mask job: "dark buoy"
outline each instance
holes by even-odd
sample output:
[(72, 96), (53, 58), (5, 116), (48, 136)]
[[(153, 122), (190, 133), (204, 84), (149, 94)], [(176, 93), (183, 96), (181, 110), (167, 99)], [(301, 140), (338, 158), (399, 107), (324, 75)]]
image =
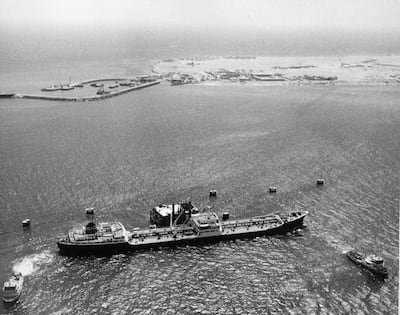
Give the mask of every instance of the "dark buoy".
[(86, 215), (94, 215), (94, 207), (89, 207), (91, 208), (87, 208), (85, 209)]
[(317, 179), (316, 183), (319, 187), (320, 186), (324, 185), (324, 179)]
[(228, 212), (224, 212), (222, 216), (222, 220), (225, 221), (229, 220), (229, 213)]
[(22, 221), (22, 226), (25, 228), (30, 227), (30, 219), (26, 219)]
[(210, 190), (209, 195), (209, 197), (216, 197), (217, 195), (217, 191), (215, 190)]
[(269, 188), (269, 193), (276, 193), (277, 192), (277, 188), (278, 187), (272, 186), (270, 187)]

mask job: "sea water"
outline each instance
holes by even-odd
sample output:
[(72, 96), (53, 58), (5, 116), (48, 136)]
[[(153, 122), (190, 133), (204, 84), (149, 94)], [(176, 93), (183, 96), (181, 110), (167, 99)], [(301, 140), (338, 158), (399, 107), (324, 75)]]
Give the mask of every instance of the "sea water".
[[(10, 99), (0, 99), (0, 240), (0, 280), (4, 282), (14, 270), (25, 274), (24, 290), (18, 303), (12, 306), (0, 305), (0, 312), (24, 314), (349, 314), (396, 314), (398, 310), (399, 169), (400, 146), (398, 142), (400, 116), (398, 87), (294, 86), (253, 86), (249, 84), (203, 86), (199, 85), (173, 86), (163, 84), (98, 102), (72, 103)], [(177, 202), (189, 198), (200, 209), (207, 208), (219, 214), (228, 210), (233, 218), (243, 218), (280, 211), (309, 210), (302, 238), (288, 235), (224, 242), (218, 244), (143, 251), (106, 257), (73, 258), (61, 256), (56, 247), (56, 238), (73, 225), (86, 220), (84, 208), (94, 206), (97, 220), (119, 220), (129, 229), (148, 226), (150, 209), (158, 204)], [(59, 59), (55, 57), (55, 48), (42, 58), (36, 55), (34, 63), (17, 48), (18, 56), (2, 55), (1, 89), (34, 92), (47, 85), (72, 76), (82, 80), (105, 75), (135, 75), (149, 72), (154, 60), (184, 55), (185, 49), (172, 44), (166, 48), (143, 37), (133, 46), (111, 47), (111, 54), (99, 44), (83, 56), (77, 43), (72, 42), (74, 48), (64, 47)], [(351, 248), (363, 252), (377, 253), (385, 258), (390, 275), (386, 281), (381, 281), (361, 270), (345, 257), (344, 253)], [(196, 51), (197, 55), (220, 55), (231, 52), (217, 47), (212, 51)], [(22, 229), (21, 220), (31, 218), (31, 229)], [(218, 191), (217, 199), (210, 200), (207, 194), (212, 188)], [(268, 194), (271, 184), (279, 188), (277, 194)], [(324, 186), (316, 186), (316, 178), (325, 178)]]

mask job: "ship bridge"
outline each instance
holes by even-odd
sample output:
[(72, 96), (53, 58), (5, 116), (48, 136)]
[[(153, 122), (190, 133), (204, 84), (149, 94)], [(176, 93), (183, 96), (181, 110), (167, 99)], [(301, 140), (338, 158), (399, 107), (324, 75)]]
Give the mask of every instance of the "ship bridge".
[(221, 232), (221, 225), (218, 216), (214, 213), (196, 213), (198, 214), (193, 214), (190, 219), (189, 223), (196, 231), (199, 235), (204, 234), (220, 234)]
[(198, 209), (189, 202), (183, 202), (176, 204), (172, 204), (166, 205), (162, 204), (158, 206), (153, 208), (150, 212), (150, 223), (155, 225), (158, 227), (168, 227), (173, 224), (180, 225), (186, 222), (188, 218), (183, 214), (188, 213), (193, 214), (198, 212)]

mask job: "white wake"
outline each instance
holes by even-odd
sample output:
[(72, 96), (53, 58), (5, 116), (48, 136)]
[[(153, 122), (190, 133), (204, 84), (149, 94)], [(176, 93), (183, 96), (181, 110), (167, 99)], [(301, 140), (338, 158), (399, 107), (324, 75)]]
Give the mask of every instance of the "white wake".
[(48, 264), (52, 262), (54, 258), (54, 257), (50, 252), (49, 250), (45, 250), (45, 251), (26, 256), (21, 259), (17, 260), (18, 261), (14, 264), (12, 268), (14, 272), (18, 272), (22, 273), (22, 275), (26, 276), (34, 273), (38, 271), (42, 265)]

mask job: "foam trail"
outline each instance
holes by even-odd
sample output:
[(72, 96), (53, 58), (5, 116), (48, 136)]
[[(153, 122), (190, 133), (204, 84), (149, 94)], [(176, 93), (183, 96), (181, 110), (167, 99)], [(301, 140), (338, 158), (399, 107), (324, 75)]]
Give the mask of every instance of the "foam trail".
[(52, 262), (54, 258), (52, 254), (50, 254), (50, 251), (46, 250), (45, 251), (38, 253), (26, 256), (19, 260), (14, 264), (12, 268), (14, 272), (18, 272), (22, 273), (22, 275), (26, 276), (34, 273), (38, 271), (43, 264), (48, 264)]

